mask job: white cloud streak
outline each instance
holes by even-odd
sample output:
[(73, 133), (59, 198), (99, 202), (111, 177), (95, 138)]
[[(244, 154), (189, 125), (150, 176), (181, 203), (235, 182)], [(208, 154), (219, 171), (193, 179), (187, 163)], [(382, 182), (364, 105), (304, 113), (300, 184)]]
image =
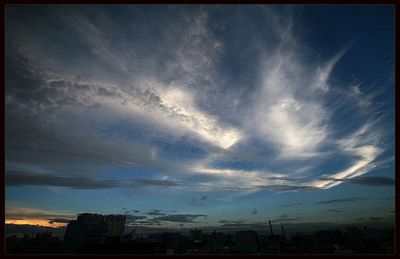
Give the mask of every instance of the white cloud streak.
[[(329, 177), (341, 179), (350, 179), (364, 174), (370, 171), (378, 165), (374, 160), (384, 151), (376, 145), (379, 141), (379, 134), (372, 131), (372, 123), (367, 123), (362, 127), (347, 138), (339, 140), (338, 144), (342, 151), (350, 156), (356, 157), (353, 164), (347, 168), (331, 175)], [(318, 180), (311, 183), (315, 186), (321, 188), (328, 189), (338, 185), (340, 182), (329, 180)]]
[(279, 155), (283, 158), (287, 158), (306, 157), (313, 156), (321, 143), (325, 140), (328, 134), (327, 123), (328, 125), (329, 114), (320, 101), (312, 97), (314, 89), (309, 86), (310, 81), (307, 77), (307, 70), (302, 68), (308, 65), (301, 63), (290, 48), (286, 51), (281, 50), (273, 54), (270, 58), (266, 60), (262, 73), (262, 78), (253, 109), (255, 115), (253, 122), (257, 133), (269, 143), (273, 143), (279, 149)]

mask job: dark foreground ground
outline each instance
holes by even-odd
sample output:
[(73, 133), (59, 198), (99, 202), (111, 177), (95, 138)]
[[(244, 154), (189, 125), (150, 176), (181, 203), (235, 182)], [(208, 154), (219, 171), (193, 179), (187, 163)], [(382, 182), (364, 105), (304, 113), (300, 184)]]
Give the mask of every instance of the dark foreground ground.
[(90, 240), (83, 240), (72, 243), (65, 242), (50, 233), (44, 233), (33, 235), (26, 235), (20, 239), (16, 235), (6, 238), (6, 253), (11, 254), (390, 254), (394, 253), (394, 228), (380, 229), (375, 229), (364, 227), (347, 227), (345, 231), (336, 229), (321, 230), (311, 234), (305, 234), (297, 233), (288, 238), (283, 235), (260, 235), (253, 230), (241, 231), (230, 234), (215, 231), (207, 234), (199, 234), (195, 236), (189, 236), (179, 233), (173, 233), (169, 232), (154, 234), (145, 237), (127, 235), (120, 239), (107, 239), (96, 243)]

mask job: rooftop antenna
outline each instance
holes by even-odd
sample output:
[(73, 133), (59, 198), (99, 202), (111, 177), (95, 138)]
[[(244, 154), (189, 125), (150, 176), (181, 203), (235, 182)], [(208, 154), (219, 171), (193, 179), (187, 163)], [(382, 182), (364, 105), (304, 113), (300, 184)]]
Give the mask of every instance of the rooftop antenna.
[(281, 225), (282, 235), (285, 239), (286, 238), (284, 228), (282, 224)]

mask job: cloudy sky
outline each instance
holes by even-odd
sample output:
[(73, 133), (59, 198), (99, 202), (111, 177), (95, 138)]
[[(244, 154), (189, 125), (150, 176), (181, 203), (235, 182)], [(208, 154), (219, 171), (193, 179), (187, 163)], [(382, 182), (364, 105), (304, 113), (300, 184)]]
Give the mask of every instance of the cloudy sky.
[(61, 226), (78, 213), (86, 212), (127, 214), (129, 225), (156, 227), (194, 227), (209, 226), (230, 227), (263, 224), (268, 220), (278, 223), (340, 223), (377, 221), (394, 222), (394, 7), (389, 5), (307, 5), (240, 5), (172, 6), (140, 5), (78, 6), (8, 5), (6, 9), (5, 133), (6, 141), (6, 223)]

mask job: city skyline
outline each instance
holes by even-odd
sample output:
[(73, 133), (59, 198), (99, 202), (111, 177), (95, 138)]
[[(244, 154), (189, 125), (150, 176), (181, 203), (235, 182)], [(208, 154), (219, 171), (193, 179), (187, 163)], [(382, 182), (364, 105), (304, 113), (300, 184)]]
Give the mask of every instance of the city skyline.
[(126, 219), (126, 215), (107, 215), (84, 213), (78, 215), (77, 219), (70, 221), (63, 237), (56, 236), (53, 231), (46, 231), (42, 230), (33, 235), (25, 232), (23, 237), (16, 234), (8, 236), (6, 240), (7, 253), (12, 254), (171, 254), (304, 254), (394, 254), (394, 226), (381, 226), (377, 228), (364, 226), (325, 226), (318, 230), (297, 231), (288, 234), (283, 225), (280, 226), (280, 233), (274, 232), (271, 221), (269, 221), (269, 234), (259, 230), (246, 230), (223, 232), (214, 230), (205, 232), (196, 228), (186, 232), (178, 231), (163, 231), (159, 228), (157, 233), (138, 234), (136, 228), (123, 232)]
[(268, 219), (277, 224), (394, 224), (394, 61), (395, 55), (394, 6), (388, 5), (61, 5), (7, 5), (5, 15), (5, 218), (7, 224), (63, 227), (79, 213), (126, 214), (126, 225), (153, 228), (250, 228), (266, 226)]

